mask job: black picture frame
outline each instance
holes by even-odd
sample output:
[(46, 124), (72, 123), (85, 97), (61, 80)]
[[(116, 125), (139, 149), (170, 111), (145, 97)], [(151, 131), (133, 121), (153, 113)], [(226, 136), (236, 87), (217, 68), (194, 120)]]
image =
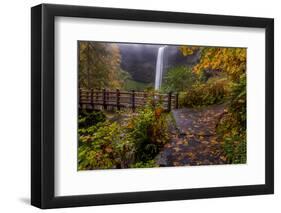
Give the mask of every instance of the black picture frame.
[[(262, 18), (216, 15), (185, 13), (157, 11), (136, 10), (95, 7), (42, 4), (31, 8), (31, 113), (31, 204), (37, 207), (45, 209), (51, 208), (69, 207), (114, 204), (148, 202), (176, 200), (206, 198), (268, 194), (274, 193), (274, 20), (269, 18)], [(54, 34), (54, 21), (57, 16), (69, 17), (92, 18), (154, 22), (158, 22), (191, 24), (261, 28), (265, 29), (266, 35), (265, 61), (266, 108), (265, 165), (265, 184), (257, 185), (235, 186), (231, 186), (207, 188), (152, 191), (121, 193), (86, 195), (62, 196), (58, 197), (54, 196), (55, 183), (54, 158), (55, 108), (54, 61), (55, 57)]]

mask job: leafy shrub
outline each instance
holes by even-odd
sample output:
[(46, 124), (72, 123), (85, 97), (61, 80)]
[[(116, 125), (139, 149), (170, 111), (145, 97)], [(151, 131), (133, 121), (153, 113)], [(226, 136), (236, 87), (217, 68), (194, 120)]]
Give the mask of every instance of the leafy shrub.
[(232, 113), (228, 112), (228, 113), (224, 115), (219, 124), (217, 128), (217, 130), (219, 138), (222, 142), (222, 146), (226, 155), (228, 163), (238, 164), (241, 163), (246, 163), (246, 130), (242, 127), (241, 127), (239, 123), (235, 118)]
[(246, 144), (246, 75), (244, 74), (240, 76), (239, 81), (232, 84), (231, 91), (229, 98), (229, 104), (227, 113), (221, 119), (217, 129), (218, 134), (222, 142), (222, 145), (227, 157), (228, 163), (246, 163), (246, 153), (247, 149)]
[(246, 129), (246, 74), (244, 73), (245, 74), (241, 75), (238, 82), (236, 82), (232, 85), (230, 97), (230, 106), (229, 108), (232, 113), (236, 118), (239, 123), (239, 125)]
[(127, 168), (129, 164), (133, 161), (134, 150), (134, 144), (130, 135), (126, 135), (126, 130), (121, 127), (118, 123), (114, 122), (110, 124), (109, 122), (105, 122), (98, 127), (89, 127), (85, 132), (88, 134), (81, 135), (79, 138), (78, 160), (79, 164), (79, 170), (87, 169), (106, 168)]
[(163, 112), (164, 112), (163, 108), (159, 107), (154, 108), (150, 106), (148, 106), (139, 110), (137, 115), (130, 121), (128, 126), (131, 130), (131, 134), (135, 141), (136, 149), (136, 161), (147, 161), (153, 159), (159, 151), (160, 148), (167, 142), (168, 138), (167, 124), (166, 117)]
[(168, 70), (167, 71), (166, 76), (165, 74), (163, 81), (164, 79), (163, 85), (162, 87), (165, 92), (171, 92), (169, 91), (178, 92), (183, 91), (191, 87), (195, 82), (197, 80), (196, 75), (192, 70), (190, 67), (184, 66), (180, 66), (176, 67), (173, 67)]
[[(101, 119), (99, 123), (95, 122), (95, 125), (84, 127), (79, 126), (78, 168), (80, 170), (116, 168), (145, 167), (150, 167), (156, 165), (152, 161), (159, 151), (162, 146), (166, 143), (168, 139), (166, 115), (163, 112), (165, 111), (160, 107), (153, 107), (150, 105), (141, 109), (136, 113), (131, 113), (128, 119), (126, 119), (121, 122), (104, 121)], [(96, 116), (98, 118), (103, 118), (103, 116)], [(86, 115), (87, 118), (90, 115)]]
[(211, 78), (205, 83), (199, 83), (195, 84), (186, 92), (180, 93), (179, 100), (179, 104), (180, 106), (191, 107), (197, 107), (215, 104), (219, 104), (225, 101), (225, 99), (229, 94), (229, 81), (224, 78)]
[(104, 122), (106, 118), (106, 117), (102, 111), (88, 111), (84, 110), (80, 112), (79, 113), (79, 120), (78, 122), (79, 128), (87, 127), (95, 125), (100, 122)]

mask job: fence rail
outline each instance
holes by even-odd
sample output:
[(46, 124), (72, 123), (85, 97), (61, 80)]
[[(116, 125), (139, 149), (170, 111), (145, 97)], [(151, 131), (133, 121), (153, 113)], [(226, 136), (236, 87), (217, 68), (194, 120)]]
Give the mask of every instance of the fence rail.
[(174, 108), (178, 108), (178, 94), (176, 93), (174, 94), (171, 92), (165, 94), (163, 93), (142, 92), (131, 90), (133, 91), (121, 91), (118, 89), (114, 91), (105, 89), (101, 90), (92, 89), (88, 90), (83, 89), (79, 89), (79, 109), (94, 109), (115, 110), (113, 109), (119, 110), (123, 108), (130, 108), (133, 112), (139, 107), (143, 106), (150, 101), (154, 104), (161, 103), (167, 112)]

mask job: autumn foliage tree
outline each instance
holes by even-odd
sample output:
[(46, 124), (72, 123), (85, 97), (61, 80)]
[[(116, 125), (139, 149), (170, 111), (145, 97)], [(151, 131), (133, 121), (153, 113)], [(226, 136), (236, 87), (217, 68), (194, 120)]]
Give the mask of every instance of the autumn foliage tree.
[(98, 42), (84, 41), (80, 41), (79, 44), (79, 87), (82, 88), (118, 88), (122, 83), (120, 76), (121, 69), (120, 66), (120, 55), (119, 50), (116, 44), (111, 44)]
[(246, 48), (237, 48), (215, 47), (207, 47), (181, 46), (180, 49), (183, 55), (187, 56), (192, 54), (196, 51), (200, 50), (200, 58), (199, 62), (193, 67), (193, 71), (197, 73), (201, 73), (204, 69), (215, 70), (219, 70), (223, 72), (227, 73), (230, 78), (235, 81), (238, 81), (241, 75), (246, 72)]

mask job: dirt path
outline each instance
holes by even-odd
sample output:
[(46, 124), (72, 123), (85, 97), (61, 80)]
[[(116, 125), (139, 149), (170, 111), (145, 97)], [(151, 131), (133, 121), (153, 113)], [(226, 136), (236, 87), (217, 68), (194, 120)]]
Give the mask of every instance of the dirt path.
[(215, 105), (198, 109), (188, 108), (184, 108), (171, 111), (174, 118), (174, 125), (170, 127), (171, 136), (171, 141), (165, 145), (163, 149), (156, 158), (157, 163), (161, 166), (172, 166), (195, 165), (206, 165), (225, 164), (225, 158), (222, 153), (221, 146), (217, 140), (216, 131), (216, 126), (225, 109), (225, 105)]

